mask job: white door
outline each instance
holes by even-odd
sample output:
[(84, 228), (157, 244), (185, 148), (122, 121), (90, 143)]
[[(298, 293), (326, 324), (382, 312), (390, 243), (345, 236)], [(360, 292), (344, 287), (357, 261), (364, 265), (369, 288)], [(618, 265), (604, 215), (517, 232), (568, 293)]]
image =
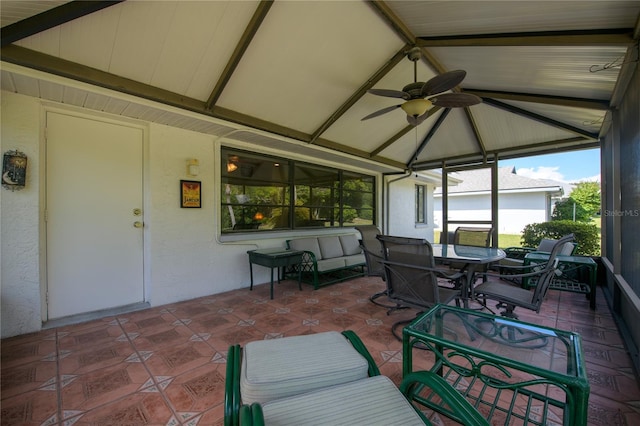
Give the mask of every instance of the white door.
[(143, 132), (141, 128), (110, 123), (47, 111), (46, 164), (46, 227), (47, 249), (47, 318), (51, 319), (142, 302), (144, 298), (143, 281)]

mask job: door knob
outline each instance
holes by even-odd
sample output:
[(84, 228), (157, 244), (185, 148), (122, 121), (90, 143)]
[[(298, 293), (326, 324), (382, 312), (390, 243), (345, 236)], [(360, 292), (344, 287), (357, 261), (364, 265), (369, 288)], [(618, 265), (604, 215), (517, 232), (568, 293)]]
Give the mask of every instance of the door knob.
[(143, 227), (143, 223), (139, 221), (135, 221), (137, 222), (134, 222), (133, 226), (136, 228), (141, 228)]

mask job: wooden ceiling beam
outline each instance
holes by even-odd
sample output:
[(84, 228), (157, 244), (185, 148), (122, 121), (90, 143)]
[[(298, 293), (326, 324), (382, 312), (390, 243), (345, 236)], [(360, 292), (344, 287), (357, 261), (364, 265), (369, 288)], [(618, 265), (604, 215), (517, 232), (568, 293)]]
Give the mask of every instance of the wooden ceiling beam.
[(535, 113), (492, 99), (487, 98), (483, 98), (483, 103), (530, 119), (562, 129), (590, 139), (598, 139), (598, 134), (589, 132), (584, 130)]
[(353, 94), (335, 111), (330, 116), (316, 131), (314, 131), (311, 137), (310, 143), (315, 143), (322, 134), (345, 113), (375, 85), (379, 81), (391, 71), (405, 56), (411, 46), (409, 44), (405, 44), (396, 54), (379, 69)]
[(71, 1), (46, 11), (3, 27), (1, 31), (1, 44), (2, 48), (22, 39), (90, 14), (108, 7), (121, 3), (124, 0), (117, 0), (113, 1)]
[(219, 98), (242, 58), (257, 32), (268, 12), (273, 4), (273, 0), (262, 0), (258, 5), (252, 17), (234, 50), (206, 103), (206, 109), (212, 109)]
[(527, 102), (581, 108), (591, 109), (605, 111), (611, 109), (607, 100), (601, 100), (543, 95), (513, 92), (484, 90), (480, 89), (466, 88), (462, 91), (465, 93), (473, 94), (482, 98), (487, 98)]
[(528, 46), (612, 46), (629, 45), (633, 43), (633, 29), (604, 29), (600, 30), (564, 31), (508, 33), (450, 36), (426, 37), (417, 37), (416, 45), (422, 47), (452, 47), (475, 46), (517, 46), (521, 47)]

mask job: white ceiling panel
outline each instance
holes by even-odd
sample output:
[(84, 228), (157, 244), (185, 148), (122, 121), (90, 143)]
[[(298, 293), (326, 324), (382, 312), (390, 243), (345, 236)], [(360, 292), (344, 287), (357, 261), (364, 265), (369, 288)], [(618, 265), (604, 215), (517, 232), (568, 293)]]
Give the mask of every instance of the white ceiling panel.
[(613, 68), (604, 72), (591, 72), (589, 68), (619, 60), (624, 57), (626, 49), (618, 47), (601, 47), (597, 48), (580, 46), (568, 47), (549, 46), (472, 47), (434, 48), (430, 49), (447, 68), (456, 66), (466, 70), (468, 75), (462, 84), (462, 88), (476, 88), (481, 87), (485, 89), (573, 97), (608, 100), (613, 89), (619, 72), (619, 68)]
[(219, 101), (220, 106), (271, 122), (276, 122), (295, 129), (310, 133), (316, 129), (376, 71), (404, 45), (366, 4), (359, 2), (342, 2), (337, 14), (334, 2), (276, 2), (265, 19), (253, 42), (229, 82)]
[(544, 31), (596, 29), (633, 27), (639, 8), (637, 1), (579, 1), (539, 1), (443, 1), (393, 1), (388, 4), (416, 36), (435, 36)]
[[(637, 65), (637, 41), (630, 38), (640, 33), (640, 1), (390, 1), (383, 3), (359, 1), (182, 1), (125, 1), (88, 14), (74, 2), (2, 1), (2, 90), (218, 136), (233, 131), (236, 136), (246, 135), (250, 143), (329, 161), (350, 159), (353, 164), (379, 163), (379, 170), (400, 170), (411, 160), (425, 135), (434, 133), (418, 161), (430, 165), (445, 158), (477, 160), (480, 150), (470, 120), (461, 108), (454, 108), (441, 126), (434, 130), (440, 111), (412, 130), (401, 108), (362, 122), (362, 117), (386, 107), (403, 104), (404, 99), (366, 94), (365, 88), (400, 90), (414, 79), (413, 64), (406, 57), (391, 67), (385, 67), (403, 47), (421, 42), (416, 37), (449, 37), (466, 46), (422, 48), (428, 57), (418, 63), (417, 81), (427, 81), (437, 73), (462, 68), (468, 75), (454, 92), (474, 90), (486, 98), (485, 104), (468, 108), (487, 152), (521, 153), (597, 144), (596, 134), (607, 131), (606, 108), (624, 95), (629, 75)], [(242, 38), (255, 16), (264, 17), (255, 21), (253, 38)], [(551, 36), (531, 42), (531, 34)], [(580, 38), (581, 43), (568, 42), (570, 36)], [(213, 106), (205, 104), (215, 94)]]

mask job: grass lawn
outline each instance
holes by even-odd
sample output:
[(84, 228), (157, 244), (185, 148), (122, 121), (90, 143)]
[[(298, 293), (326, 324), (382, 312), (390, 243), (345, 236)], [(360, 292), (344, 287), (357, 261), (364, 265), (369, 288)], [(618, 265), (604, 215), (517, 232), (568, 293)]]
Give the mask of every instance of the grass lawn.
[[(498, 243), (499, 248), (518, 247), (522, 246), (521, 241), (521, 234), (499, 234), (498, 240), (499, 244)], [(440, 242), (440, 231), (434, 231), (434, 242)]]

